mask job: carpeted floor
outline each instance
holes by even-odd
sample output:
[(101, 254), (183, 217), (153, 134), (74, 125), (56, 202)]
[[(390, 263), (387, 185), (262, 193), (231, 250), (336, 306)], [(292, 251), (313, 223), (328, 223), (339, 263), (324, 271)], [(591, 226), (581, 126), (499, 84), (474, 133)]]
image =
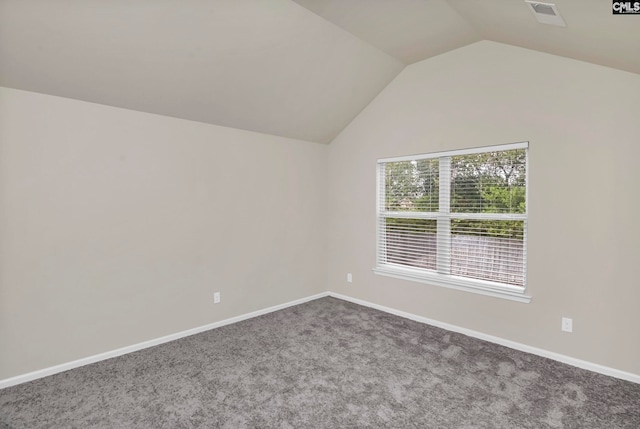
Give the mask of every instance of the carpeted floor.
[(548, 360), (332, 298), (325, 298), (169, 343), (9, 388), (0, 391), (0, 428), (22, 429), (51, 428), (511, 428), (640, 428), (640, 386)]

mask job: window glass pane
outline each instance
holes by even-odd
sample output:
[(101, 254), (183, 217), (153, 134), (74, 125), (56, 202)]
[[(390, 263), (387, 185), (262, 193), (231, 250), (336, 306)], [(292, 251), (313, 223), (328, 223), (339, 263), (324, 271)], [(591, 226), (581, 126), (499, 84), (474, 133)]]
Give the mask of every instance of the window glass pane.
[(395, 218), (385, 218), (385, 225), (386, 247), (386, 262), (421, 268), (431, 269), (436, 270), (436, 220)]
[(390, 162), (385, 164), (385, 211), (415, 211), (438, 212), (438, 159), (425, 159), (412, 161)]
[(524, 286), (524, 221), (482, 220), (454, 219), (451, 223), (451, 274), (520, 286)]
[(526, 198), (526, 149), (516, 149), (512, 150), (488, 152), (476, 154), (451, 156), (451, 213), (527, 213), (525, 204)]

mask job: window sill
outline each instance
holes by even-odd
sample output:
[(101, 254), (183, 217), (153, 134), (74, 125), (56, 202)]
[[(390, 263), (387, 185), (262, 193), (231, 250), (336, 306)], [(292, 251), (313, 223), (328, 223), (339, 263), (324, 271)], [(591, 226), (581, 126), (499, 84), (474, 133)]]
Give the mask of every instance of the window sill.
[(380, 266), (373, 269), (375, 274), (406, 280), (475, 293), (519, 302), (528, 303), (531, 301), (531, 296), (525, 294), (524, 288), (514, 287), (510, 288), (507, 286), (492, 282), (434, 273), (430, 273), (415, 269), (390, 265), (385, 266)]

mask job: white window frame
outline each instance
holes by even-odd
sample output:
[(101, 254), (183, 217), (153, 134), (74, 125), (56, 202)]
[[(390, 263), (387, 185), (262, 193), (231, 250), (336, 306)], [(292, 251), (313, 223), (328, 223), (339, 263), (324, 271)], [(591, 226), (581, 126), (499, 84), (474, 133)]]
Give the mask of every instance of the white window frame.
[[(376, 266), (373, 270), (375, 274), (449, 288), (521, 302), (529, 303), (532, 297), (527, 294), (527, 241), (529, 174), (528, 151), (529, 142), (521, 142), (509, 144), (400, 157), (381, 159), (377, 160), (376, 205)], [(525, 149), (526, 159), (525, 190), (526, 214), (450, 213), (450, 168), (446, 168), (452, 156), (473, 154), (504, 150)], [(524, 222), (523, 252), (524, 264), (524, 283), (522, 287), (489, 281), (452, 275), (448, 273), (450, 268), (449, 260), (450, 256), (450, 228), (451, 220), (464, 218), (495, 220), (518, 220)], [(439, 212), (385, 212), (384, 192), (380, 191), (384, 181), (384, 164), (392, 162), (419, 160), (438, 158), (440, 162)], [(381, 218), (398, 217), (421, 219), (435, 219), (437, 223), (437, 271), (410, 267), (398, 264), (383, 262), (385, 240), (380, 224)]]

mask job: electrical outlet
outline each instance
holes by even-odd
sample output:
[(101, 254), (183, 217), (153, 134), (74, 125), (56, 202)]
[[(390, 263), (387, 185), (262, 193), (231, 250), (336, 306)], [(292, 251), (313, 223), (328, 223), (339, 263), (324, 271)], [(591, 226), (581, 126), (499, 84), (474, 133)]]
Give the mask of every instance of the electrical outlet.
[(561, 327), (562, 331), (568, 332), (571, 333), (572, 331), (572, 327), (573, 323), (571, 318), (562, 317), (562, 323)]
[(215, 292), (214, 295), (214, 304), (216, 304), (220, 303), (221, 299), (220, 294), (220, 292)]
[(347, 273), (347, 282), (351, 283), (352, 281), (353, 283), (352, 273)]

